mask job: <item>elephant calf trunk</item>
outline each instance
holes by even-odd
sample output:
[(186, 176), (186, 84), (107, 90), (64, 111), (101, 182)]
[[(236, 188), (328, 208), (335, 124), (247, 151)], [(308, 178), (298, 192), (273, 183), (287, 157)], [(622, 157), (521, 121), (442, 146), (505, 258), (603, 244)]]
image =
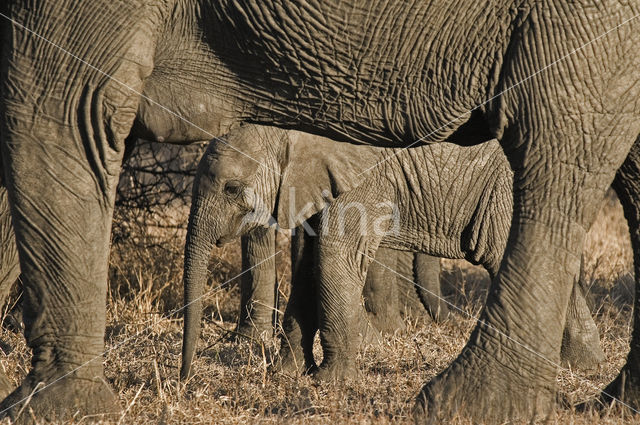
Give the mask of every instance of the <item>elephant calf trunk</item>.
[(191, 376), (191, 364), (194, 356), (196, 343), (200, 333), (201, 325), (203, 289), (207, 278), (207, 267), (210, 254), (213, 247), (213, 241), (201, 235), (201, 232), (193, 231), (195, 226), (190, 221), (185, 249), (184, 278), (184, 301), (185, 305), (181, 371), (179, 376), (183, 381)]

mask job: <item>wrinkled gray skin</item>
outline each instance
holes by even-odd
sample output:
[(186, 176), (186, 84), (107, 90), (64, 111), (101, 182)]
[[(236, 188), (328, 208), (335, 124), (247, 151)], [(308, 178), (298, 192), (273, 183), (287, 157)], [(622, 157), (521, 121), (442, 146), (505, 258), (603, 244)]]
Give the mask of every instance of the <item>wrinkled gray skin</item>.
[(276, 302), (277, 298), (276, 254), (275, 241), (276, 243), (275, 229), (259, 227), (242, 237), (241, 247), (242, 255), (242, 270), (246, 271), (241, 277), (241, 294), (239, 323), (236, 331), (240, 334), (256, 338), (266, 335), (272, 335), (274, 328), (274, 311), (277, 307)]
[[(448, 314), (447, 304), (432, 294), (440, 294), (440, 284), (439, 280), (440, 266), (439, 259), (406, 251), (382, 249), (377, 258), (380, 263), (374, 263), (368, 271), (363, 293), (368, 319), (377, 330), (387, 333), (404, 328), (403, 316), (419, 317), (427, 311), (434, 320), (439, 321)], [(253, 338), (273, 334), (275, 321), (274, 312), (277, 308), (277, 293), (275, 263), (276, 252), (275, 245), (275, 228), (258, 227), (242, 237), (242, 270), (247, 270), (241, 277), (241, 292), (240, 317), (236, 332)], [(407, 279), (402, 279), (388, 269), (401, 273)], [(299, 262), (293, 250), (292, 264)], [(304, 232), (303, 227), (298, 227), (296, 231)], [(414, 271), (414, 261), (418, 268)], [(417, 284), (414, 288), (413, 281)]]
[[(408, 146), (415, 141), (477, 143), (498, 138), (514, 171), (514, 215), (504, 258), (493, 283), (481, 320), (457, 359), (422, 389), (415, 411), (416, 420), (445, 420), (457, 412), (481, 422), (544, 416), (554, 404), (557, 366), (569, 297), (578, 271), (583, 240), (609, 185), (628, 154), (640, 131), (640, 30), (638, 2), (535, 0), (430, 0), (407, 5), (405, 1), (189, 0), (98, 0), (84, 3), (67, 0), (8, 0), (0, 8), (14, 23), (2, 17), (0, 67), (1, 147), (23, 275), (26, 337), (33, 354), (31, 370), (19, 388), (0, 405), (12, 416), (40, 382), (53, 383), (32, 396), (29, 406), (38, 418), (120, 410), (116, 398), (104, 380), (102, 361), (109, 236), (117, 178), (127, 136), (138, 136), (157, 141), (188, 143), (222, 135), (243, 121), (314, 132), (338, 140), (397, 147)], [(640, 331), (634, 330), (628, 362), (611, 393), (640, 408)], [(640, 329), (640, 308), (635, 309), (635, 327)], [(628, 210), (633, 215), (638, 198), (634, 196)]]
[[(322, 378), (342, 378), (355, 375), (355, 349), (363, 339), (371, 339), (367, 316), (360, 307), (362, 295), (377, 328), (396, 312), (399, 324), (388, 320), (385, 331), (400, 327), (395, 280), (398, 257), (389, 254), (390, 249), (405, 249), (448, 258), (462, 258), (484, 266), (493, 278), (502, 258), (512, 214), (512, 172), (498, 143), (494, 141), (466, 148), (450, 144), (417, 147), (405, 151), (349, 145), (334, 149), (335, 142), (304, 133), (281, 130), (274, 127), (244, 126), (227, 136), (227, 142), (213, 141), (208, 147), (196, 172), (185, 254), (185, 301), (188, 305), (185, 316), (182, 377), (188, 376), (202, 313), (191, 302), (202, 297), (209, 254), (215, 243), (225, 242), (269, 224), (271, 215), (277, 216), (280, 226), (290, 227), (311, 216), (305, 232), (298, 228), (292, 241), (292, 289), (283, 322), (284, 336), (281, 348), (284, 369), (316, 370), (312, 349), (315, 333), (320, 328), (324, 359), (316, 375)], [(576, 283), (567, 316), (562, 361), (574, 365), (593, 367), (603, 358), (597, 330), (581, 291)], [(261, 150), (267, 153), (266, 161), (281, 168), (267, 172), (243, 159), (243, 152)], [(382, 158), (390, 158), (366, 174), (361, 172)], [(325, 199), (335, 198), (328, 207), (316, 200), (324, 192)], [(322, 143), (329, 147), (324, 154), (312, 148)], [(385, 262), (373, 261), (381, 246)], [(370, 264), (379, 275), (370, 280)], [(437, 286), (435, 309), (441, 302)], [(424, 170), (430, 170), (432, 178), (424, 179)], [(424, 269), (427, 265), (419, 261), (415, 268)], [(241, 164), (247, 164), (251, 170), (240, 170)], [(324, 225), (319, 212), (324, 207)], [(227, 191), (234, 187), (232, 199)]]

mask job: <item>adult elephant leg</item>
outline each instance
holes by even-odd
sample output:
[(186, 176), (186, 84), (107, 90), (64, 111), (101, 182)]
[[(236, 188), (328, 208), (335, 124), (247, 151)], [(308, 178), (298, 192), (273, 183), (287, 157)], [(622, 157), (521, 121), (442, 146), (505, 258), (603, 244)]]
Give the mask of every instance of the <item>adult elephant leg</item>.
[[(10, 46), (4, 46), (2, 101), (3, 112), (1, 150), (22, 272), (25, 338), (32, 351), (31, 369), (19, 387), (0, 403), (0, 412), (15, 417), (28, 402), (24, 415), (33, 412), (38, 419), (56, 421), (71, 417), (112, 413), (119, 410), (117, 399), (105, 381), (103, 364), (108, 256), (112, 213), (125, 139), (133, 123), (139, 98), (132, 90), (142, 91), (142, 78), (151, 71), (151, 63), (145, 55), (149, 32), (134, 31), (143, 21), (139, 4), (124, 4), (98, 15), (84, 12), (85, 5), (79, 3), (73, 8), (50, 8), (44, 3), (37, 10), (23, 9), (15, 19), (39, 30), (40, 38), (16, 25), (11, 28)], [(84, 64), (56, 47), (72, 41), (78, 43), (68, 47), (83, 53)], [(99, 44), (113, 54), (96, 56), (94, 46)], [(63, 31), (53, 21), (67, 25)], [(110, 17), (121, 25), (109, 25)], [(56, 16), (47, 26), (44, 20)]]
[[(415, 413), (418, 420), (437, 417), (444, 421), (456, 412), (482, 422), (498, 422), (546, 416), (554, 404), (557, 367), (568, 302), (574, 280), (578, 278), (583, 241), (617, 169), (622, 163), (640, 129), (635, 104), (639, 96), (635, 73), (638, 63), (628, 63), (636, 57), (638, 37), (626, 26), (623, 34), (601, 38), (596, 51), (607, 57), (595, 69), (585, 51), (576, 51), (567, 62), (533, 78), (525, 79), (532, 69), (543, 69), (547, 62), (565, 54), (566, 49), (575, 49), (589, 40), (589, 34), (579, 32), (561, 42), (552, 36), (564, 32), (553, 25), (561, 25), (562, 19), (547, 20), (545, 8), (537, 4), (531, 12), (531, 22), (540, 22), (540, 26), (525, 25), (504, 69), (504, 87), (514, 87), (494, 104), (501, 140), (514, 171), (514, 210), (511, 229), (504, 257), (497, 275), (493, 280), (486, 305), (468, 343), (454, 362), (424, 387), (417, 401)], [(615, 22), (597, 22), (603, 26), (590, 29), (599, 34), (615, 26)], [(594, 95), (593, 84), (606, 84), (605, 86)], [(545, 31), (545, 43), (540, 43), (540, 29)], [(578, 76), (573, 69), (586, 70)]]
[[(76, 159), (57, 154), (55, 160), (47, 159), (38, 140), (69, 139), (70, 135), (50, 127), (47, 132), (33, 134), (33, 139), (17, 136), (10, 141), (9, 167), (16, 178), (8, 184), (14, 201), (12, 205), (18, 248), (22, 260), (23, 314), (27, 344), (33, 351), (32, 368), (20, 387), (7, 397), (0, 406), (1, 411), (17, 412), (32, 392), (37, 391), (28, 403), (38, 417), (64, 417), (78, 412), (99, 414), (117, 411), (118, 407), (115, 396), (104, 381), (103, 362), (107, 266), (112, 209), (118, 172), (117, 168), (109, 170), (111, 175), (103, 175), (106, 193), (96, 196), (96, 181), (91, 173), (105, 170), (78, 169)], [(117, 152), (112, 152), (113, 163), (117, 163)], [(44, 179), (46, 175), (55, 176), (51, 179)]]
[(613, 186), (622, 204), (625, 217), (628, 223), (631, 242), (634, 254), (634, 267), (636, 284), (633, 314), (633, 329), (631, 335), (630, 348), (625, 364), (616, 378), (603, 391), (600, 398), (604, 403), (610, 403), (614, 398), (622, 401), (636, 410), (640, 410), (640, 138), (638, 138), (622, 166), (618, 171), (614, 180)]
[(248, 271), (242, 275), (241, 286), (241, 295), (240, 318), (237, 332), (241, 334), (256, 337), (273, 334), (273, 320), (276, 307), (276, 273), (275, 252), (276, 232), (274, 227), (265, 228), (258, 227), (247, 235), (242, 237), (242, 269)]
[[(589, 194), (585, 193), (585, 186), (575, 190), (571, 171), (567, 169), (560, 187), (545, 190), (539, 186), (535, 191), (525, 187), (522, 173), (516, 170), (513, 222), (509, 242), (498, 274), (492, 283), (487, 302), (479, 321), (467, 344), (453, 364), (424, 387), (418, 401), (416, 414), (421, 417), (432, 415), (448, 417), (458, 411), (477, 420), (499, 422), (509, 419), (527, 419), (547, 414), (553, 405), (555, 397), (555, 379), (560, 357), (560, 348), (567, 306), (573, 282), (578, 276), (583, 239), (597, 208), (587, 202), (595, 204), (603, 199), (607, 182), (600, 184), (588, 175), (575, 176), (577, 181), (588, 180)], [(589, 199), (564, 199), (564, 195), (572, 191)], [(581, 205), (580, 211), (569, 209)], [(557, 168), (570, 167), (564, 163)]]
[[(284, 315), (283, 322), (283, 334), (281, 338), (281, 370), (300, 373), (315, 369), (316, 365), (313, 354), (313, 341), (318, 330), (315, 259), (317, 238), (307, 233), (301, 225), (296, 229), (291, 241), (291, 256), (292, 272), (291, 291)], [(307, 220), (312, 228), (317, 228), (317, 221), (315, 216)]]
[[(399, 290), (397, 282), (400, 278), (397, 273), (398, 256), (406, 253), (388, 248), (379, 248), (376, 254), (374, 262), (372, 261), (367, 272), (366, 279), (362, 294), (364, 301), (365, 310), (367, 311), (369, 320), (374, 327), (378, 330), (385, 333), (392, 333), (399, 329), (404, 329), (404, 323), (400, 315), (400, 309), (398, 305), (399, 297)], [(410, 251), (407, 254), (411, 255)]]
[(439, 258), (424, 254), (416, 253), (414, 259), (415, 290), (432, 319), (437, 322), (444, 320), (449, 314), (449, 308), (442, 295), (441, 288), (440, 274), (441, 270)]

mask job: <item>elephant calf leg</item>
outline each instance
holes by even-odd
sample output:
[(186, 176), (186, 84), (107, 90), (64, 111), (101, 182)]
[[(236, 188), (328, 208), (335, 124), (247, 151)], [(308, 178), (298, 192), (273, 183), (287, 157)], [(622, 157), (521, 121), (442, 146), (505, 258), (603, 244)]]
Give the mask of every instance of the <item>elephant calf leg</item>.
[(289, 300), (283, 317), (283, 329), (284, 333), (281, 338), (280, 359), (279, 369), (298, 373), (315, 369), (316, 365), (313, 355), (313, 341), (318, 329), (316, 301), (316, 289), (314, 269), (315, 259), (315, 240), (300, 227), (294, 233), (291, 245), (292, 285)]
[(241, 295), (240, 318), (237, 333), (255, 338), (259, 338), (265, 335), (271, 336), (273, 332), (273, 319), (276, 306), (276, 278), (275, 247), (276, 237), (274, 227), (266, 228), (259, 227), (242, 238), (242, 270), (248, 271), (241, 276)]
[(399, 289), (396, 283), (399, 279), (396, 272), (397, 266), (397, 260), (399, 251), (386, 248), (380, 248), (376, 254), (376, 257), (368, 269), (363, 293), (365, 309), (367, 311), (369, 320), (374, 327), (381, 332), (386, 333), (392, 333), (399, 329), (403, 329), (405, 326), (400, 313), (400, 309), (398, 305), (399, 299)]
[(380, 341), (379, 334), (369, 322), (363, 306), (361, 297), (366, 273), (366, 267), (352, 267), (353, 264), (369, 264), (369, 259), (359, 252), (345, 254), (340, 243), (319, 243), (320, 275), (318, 293), (319, 305), (320, 333), (323, 352), (323, 361), (315, 375), (318, 380), (342, 380), (355, 377), (357, 373), (355, 358), (357, 349), (363, 342)]
[(285, 311), (283, 322), (283, 329), (284, 333), (281, 338), (280, 356), (280, 360), (277, 368), (284, 372), (292, 372), (299, 374), (309, 371), (315, 370), (316, 366), (313, 354), (313, 341), (318, 328), (315, 310), (309, 303), (296, 299), (301, 297), (295, 294), (296, 291), (292, 288), (290, 300)]
[(440, 322), (448, 317), (449, 313), (449, 308), (442, 295), (441, 288), (440, 274), (441, 268), (439, 258), (424, 254), (415, 254), (413, 265), (415, 288), (424, 307), (428, 311), (431, 318), (436, 322)]

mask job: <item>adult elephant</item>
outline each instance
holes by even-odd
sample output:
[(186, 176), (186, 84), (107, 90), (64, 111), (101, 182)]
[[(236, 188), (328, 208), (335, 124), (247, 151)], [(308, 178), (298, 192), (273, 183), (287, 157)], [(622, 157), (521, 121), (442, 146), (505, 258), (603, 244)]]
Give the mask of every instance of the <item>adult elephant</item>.
[[(555, 379), (567, 302), (579, 267), (582, 242), (616, 170), (621, 166), (640, 131), (639, 80), (640, 51), (639, 4), (615, 0), (566, 2), (523, 0), (433, 0), (408, 4), (400, 0), (347, 1), (155, 0), (72, 2), (65, 0), (11, 0), (2, 4), (4, 28), (2, 52), (2, 153), (24, 279), (26, 339), (33, 352), (32, 368), (24, 381), (0, 406), (3, 412), (15, 413), (30, 394), (30, 407), (36, 416), (117, 411), (115, 398), (103, 379), (102, 357), (109, 234), (117, 175), (128, 135), (168, 142), (189, 142), (223, 134), (241, 120), (295, 128), (346, 141), (395, 146), (446, 140), (478, 143), (498, 137), (514, 171), (514, 211), (509, 242), (480, 321), (457, 359), (422, 389), (415, 411), (417, 420), (438, 417), (443, 420), (459, 411), (479, 422), (533, 417), (549, 411), (555, 397)], [(612, 392), (637, 409), (640, 403), (640, 316), (636, 318), (629, 359)], [(636, 213), (637, 189), (629, 184), (629, 214)], [(638, 156), (630, 156), (625, 168), (634, 181)], [(261, 152), (246, 152), (259, 161)], [(640, 235), (633, 234), (636, 249)]]

